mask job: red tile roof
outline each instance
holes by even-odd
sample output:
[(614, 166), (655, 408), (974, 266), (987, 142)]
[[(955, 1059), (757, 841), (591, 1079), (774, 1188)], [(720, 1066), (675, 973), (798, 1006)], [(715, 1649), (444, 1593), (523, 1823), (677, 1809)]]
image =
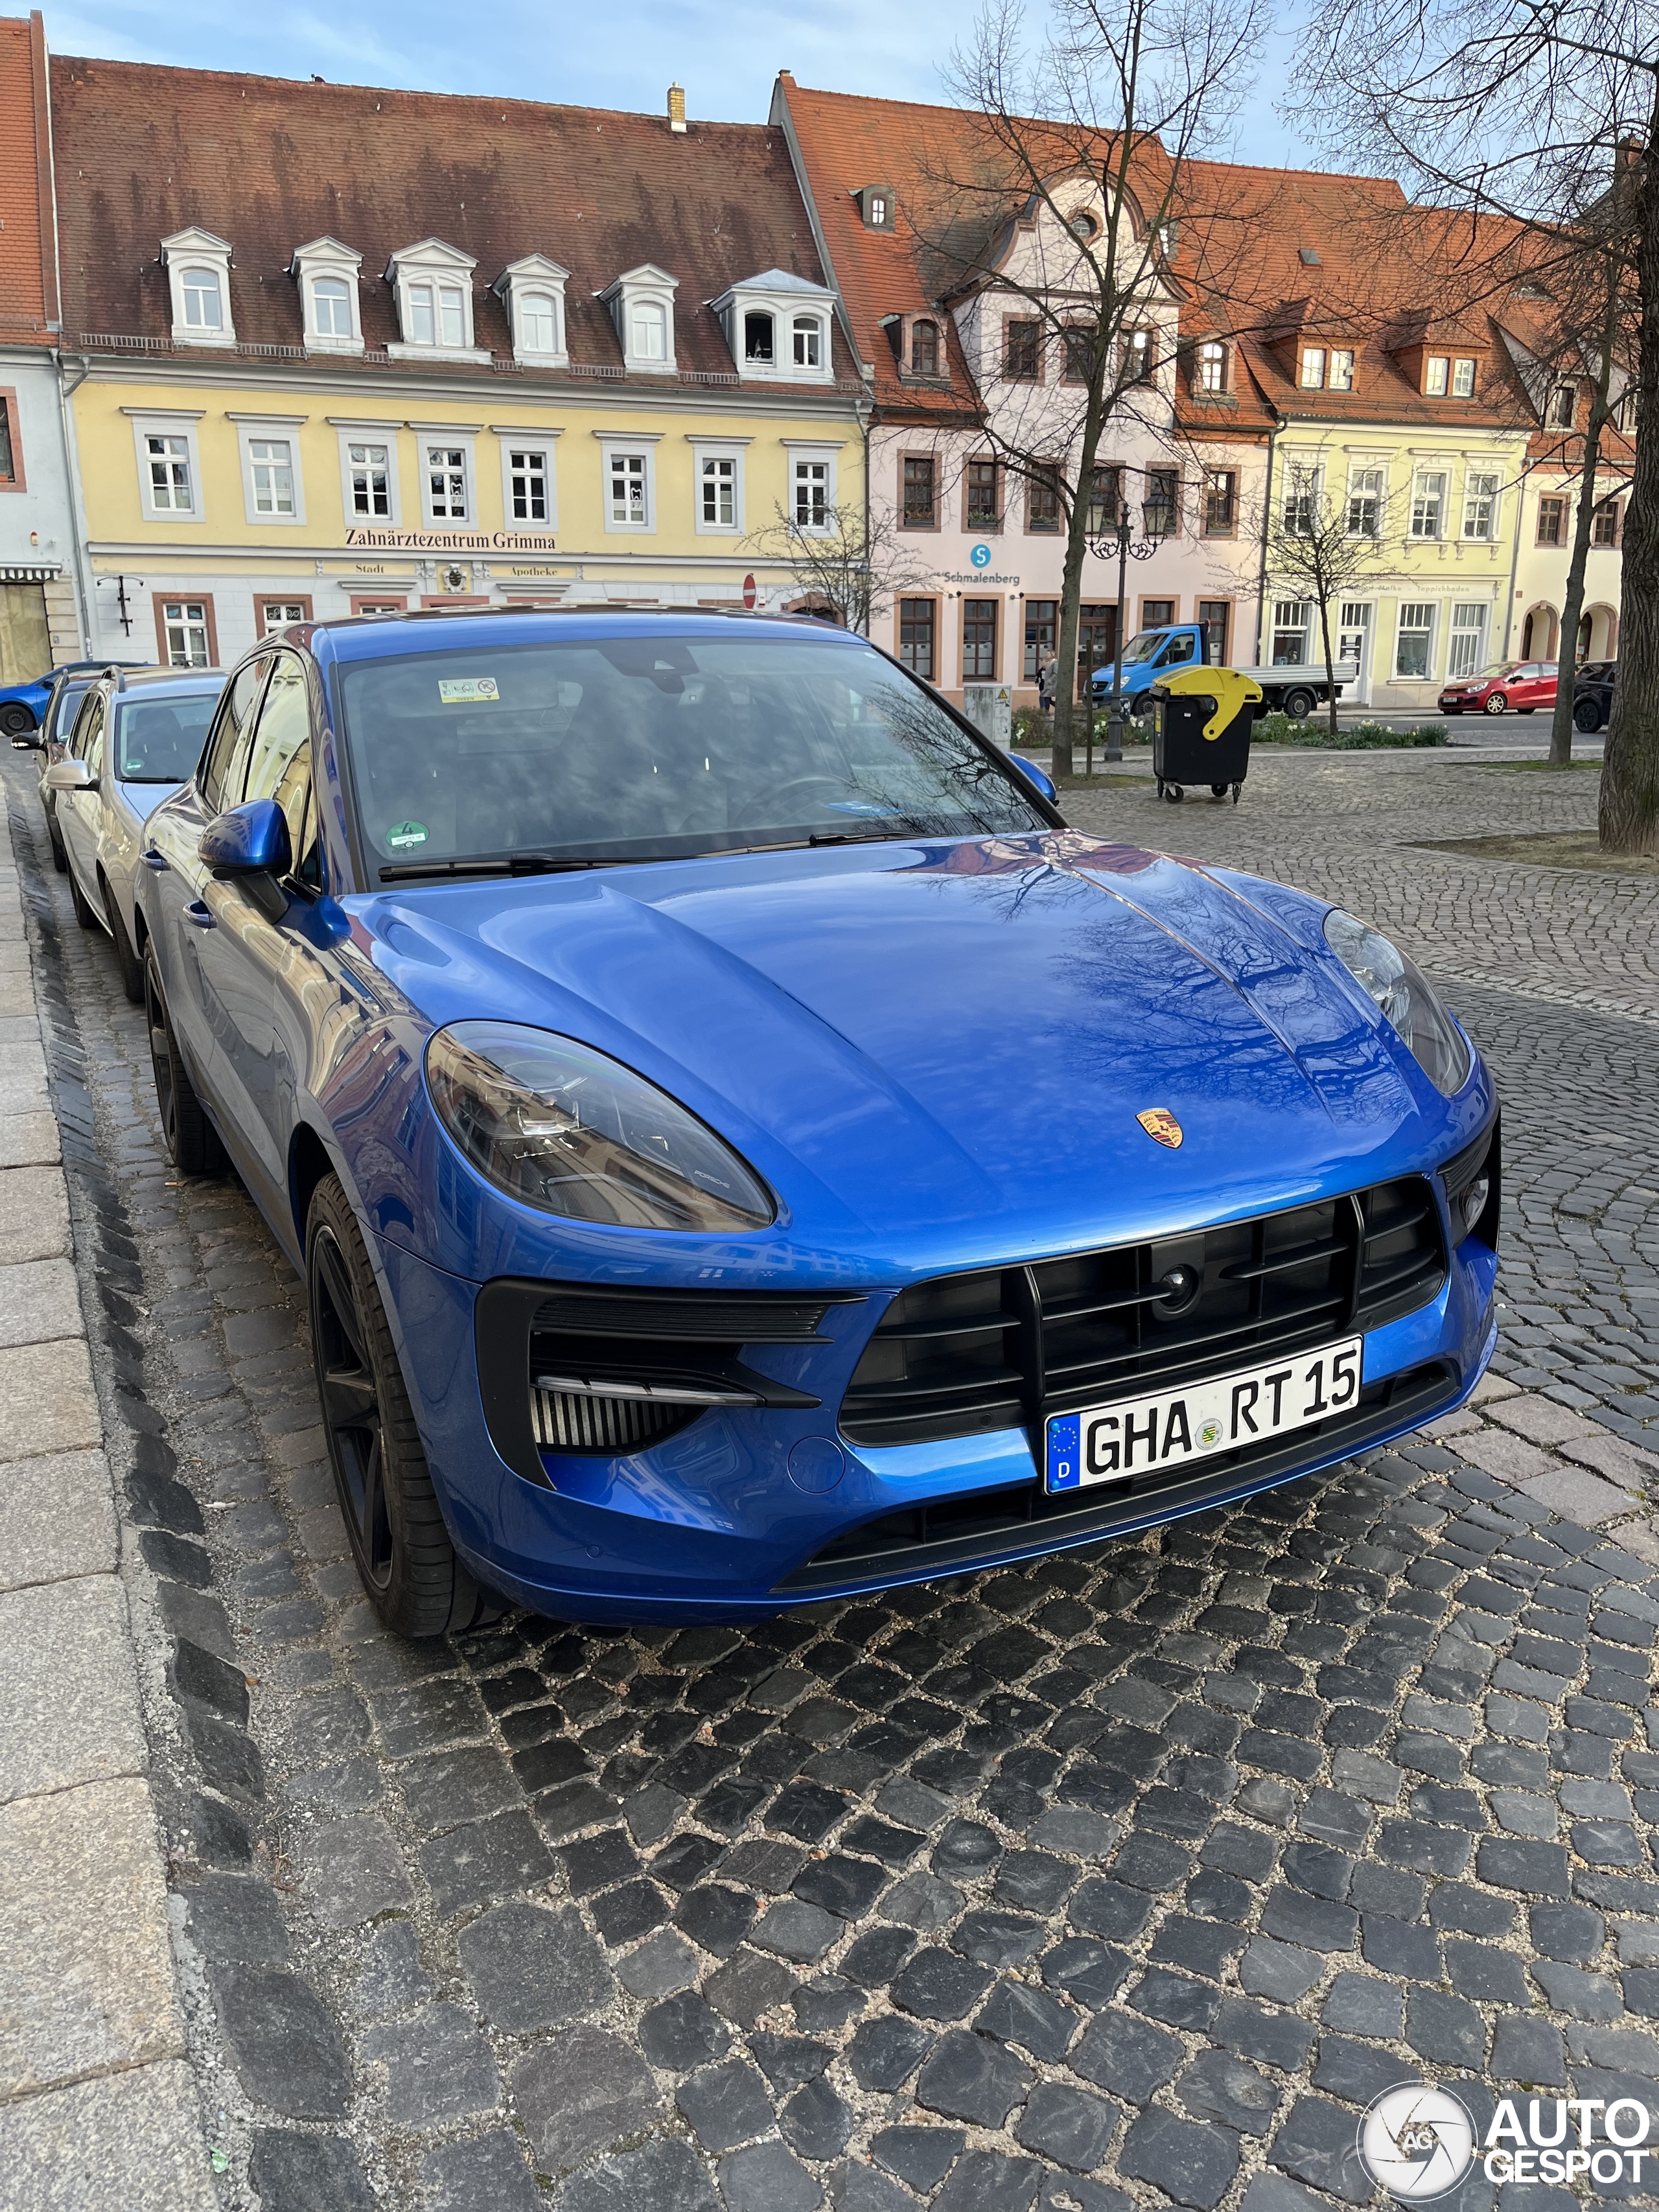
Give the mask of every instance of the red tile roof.
[[(474, 256), (475, 342), (507, 356), (513, 348), (505, 308), (488, 289), (508, 262), (539, 251), (568, 267), (568, 345), (574, 362), (620, 368), (622, 352), (611, 317), (593, 295), (630, 267), (653, 261), (676, 277), (676, 352), (680, 367), (714, 374), (734, 370), (719, 323), (706, 305), (734, 282), (776, 267), (818, 283), (823, 278), (781, 131), (767, 125), (691, 123), (680, 136), (660, 117), (489, 98), (340, 85), (54, 56), (52, 94), (61, 225), (65, 331), (167, 337), (172, 325), (167, 281), (157, 254), (162, 237), (198, 224), (232, 242), (232, 313), (239, 342), (298, 346), (303, 339), (301, 301), (288, 268), (295, 248), (326, 233), (362, 252), (362, 328), (371, 349), (398, 339), (391, 288), (380, 281), (391, 252), (433, 235)], [(833, 361), (842, 380), (856, 375), (838, 333)]]
[(56, 334), (46, 327), (56, 313), (52, 283), (51, 207), (46, 106), (45, 46), (39, 13), (26, 20), (0, 18), (0, 202), (5, 218), (0, 228), (0, 338), (9, 343), (56, 344)]

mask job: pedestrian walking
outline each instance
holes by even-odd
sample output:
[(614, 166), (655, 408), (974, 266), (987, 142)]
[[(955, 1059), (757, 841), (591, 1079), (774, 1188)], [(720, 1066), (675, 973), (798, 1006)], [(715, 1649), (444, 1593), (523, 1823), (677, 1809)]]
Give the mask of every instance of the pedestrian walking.
[(1051, 652), (1039, 665), (1037, 673), (1040, 712), (1046, 714), (1052, 711), (1056, 685), (1057, 670), (1057, 655)]

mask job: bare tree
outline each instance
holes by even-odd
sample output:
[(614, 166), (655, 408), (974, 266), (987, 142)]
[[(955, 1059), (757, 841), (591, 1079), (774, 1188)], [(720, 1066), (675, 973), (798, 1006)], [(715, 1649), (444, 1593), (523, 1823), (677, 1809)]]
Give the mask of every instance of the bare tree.
[[(987, 407), (982, 434), (997, 459), (1066, 543), (1060, 613), (1053, 765), (1057, 781), (1072, 775), (1079, 611), (1086, 554), (1118, 520), (1121, 494), (1098, 464), (1103, 434), (1133, 424), (1172, 441), (1170, 396), (1160, 385), (1153, 326), (1161, 318), (1173, 334), (1179, 293), (1170, 267), (1182, 208), (1182, 161), (1211, 142), (1220, 143), (1252, 73), (1268, 13), (1267, 0), (1054, 0), (1045, 36), (1028, 47), (1021, 0), (988, 0), (971, 37), (952, 58), (949, 88), (973, 119), (966, 158), (957, 138), (946, 155), (924, 147), (920, 161), (931, 203), (910, 212), (941, 301), (978, 308), (981, 360), (1004, 388), (1000, 404)], [(1005, 332), (983, 328), (993, 307), (1013, 311)], [(1016, 225), (1022, 251), (1008, 252)]]
[(805, 517), (777, 505), (774, 522), (744, 538), (744, 548), (758, 558), (786, 567), (802, 597), (816, 602), (844, 627), (868, 635), (873, 618), (887, 612), (896, 596), (922, 589), (933, 580), (934, 571), (920, 556), (915, 540), (902, 538), (887, 517), (830, 503)]
[(1334, 495), (1328, 490), (1322, 447), (1297, 456), (1288, 464), (1286, 482), (1264, 525), (1267, 577), (1291, 597), (1316, 607), (1328, 694), (1328, 724), (1333, 741), (1338, 733), (1336, 666), (1332, 641), (1332, 608), (1362, 582), (1385, 580), (1379, 554), (1389, 534), (1391, 501), (1386, 497)]
[[(1535, 232), (1596, 238), (1634, 294), (1638, 420), (1650, 433), (1659, 417), (1659, 17), (1644, 0), (1316, 0), (1303, 48), (1306, 75), (1295, 112), (1341, 158), (1387, 161), (1445, 207), (1517, 221)], [(1603, 848), (1638, 854), (1659, 850), (1659, 440), (1638, 434), (1625, 537), (1620, 677), (1614, 695), (1601, 792), (1600, 827)], [(1594, 502), (1594, 477), (1581, 477), (1580, 509)]]

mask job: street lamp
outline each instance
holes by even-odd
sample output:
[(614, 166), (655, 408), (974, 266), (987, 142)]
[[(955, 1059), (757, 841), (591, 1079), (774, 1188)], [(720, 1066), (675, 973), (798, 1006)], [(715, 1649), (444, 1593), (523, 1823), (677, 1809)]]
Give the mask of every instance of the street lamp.
[[(1109, 558), (1115, 550), (1118, 566), (1113, 690), (1105, 757), (1109, 763), (1122, 761), (1122, 717), (1121, 675), (1126, 610), (1127, 564), (1131, 558), (1141, 562), (1152, 556), (1170, 527), (1162, 503), (1148, 500), (1143, 513), (1143, 537), (1136, 542), (1129, 502), (1121, 499), (1115, 520), (1099, 534), (1088, 536), (1089, 551), (1097, 558)], [(1093, 729), (1093, 669), (1091, 655), (1089, 676), (1089, 703), (1091, 741)]]

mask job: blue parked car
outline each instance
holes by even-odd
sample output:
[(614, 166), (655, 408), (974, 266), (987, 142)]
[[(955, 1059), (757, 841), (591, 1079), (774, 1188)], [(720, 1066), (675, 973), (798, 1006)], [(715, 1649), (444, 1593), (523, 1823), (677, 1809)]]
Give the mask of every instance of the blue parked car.
[(33, 733), (40, 728), (55, 679), (65, 675), (95, 675), (110, 667), (141, 666), (143, 663), (116, 661), (107, 659), (73, 661), (52, 667), (38, 678), (9, 686), (0, 686), (0, 730), (17, 745), (27, 746), (37, 742)]
[(258, 647), (228, 681), (197, 775), (150, 817), (137, 913), (160, 1108), (182, 1171), (234, 1164), (307, 1285), (324, 1426), (358, 1569), (383, 1621), (412, 1636), (464, 1626), (503, 1600), (580, 1620), (750, 1619), (811, 1601), (1021, 1559), (1201, 1510), (1382, 1443), (1457, 1405), (1491, 1353), (1500, 1158), (1494, 1088), (1464, 1034), (1389, 940), (1320, 898), (1066, 830), (1041, 775), (996, 753), (933, 693), (866, 641), (806, 620), (621, 612), (419, 617), (301, 627)]

